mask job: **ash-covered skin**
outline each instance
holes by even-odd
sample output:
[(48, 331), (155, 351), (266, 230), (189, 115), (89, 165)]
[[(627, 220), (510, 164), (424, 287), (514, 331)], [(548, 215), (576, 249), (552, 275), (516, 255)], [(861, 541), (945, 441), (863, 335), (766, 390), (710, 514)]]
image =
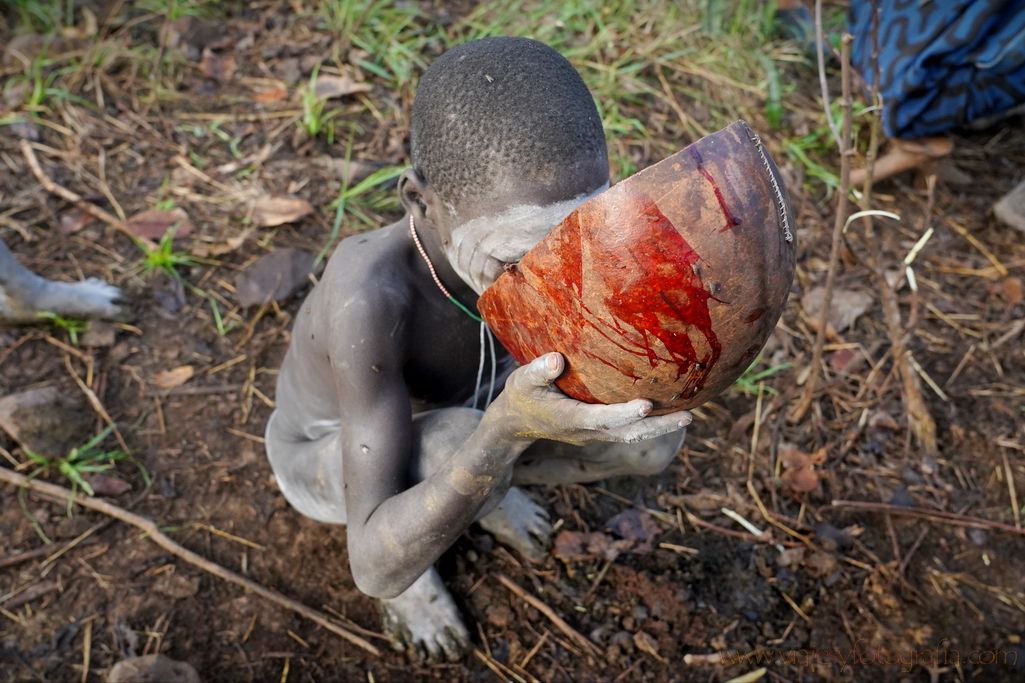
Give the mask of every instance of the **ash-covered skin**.
[(451, 240), (445, 247), (445, 254), (457, 274), (479, 295), (496, 280), (506, 266), (517, 263), (528, 251), (549, 233), (551, 229), (582, 204), (609, 187), (607, 182), (594, 191), (568, 200), (556, 202), (547, 206), (527, 205), (513, 206), (499, 215), (476, 218), (456, 226), (451, 233)]
[(86, 319), (95, 318), (118, 319), (124, 314), (119, 304), (121, 293), (119, 289), (101, 280), (92, 278), (79, 282), (70, 283), (47, 280), (25, 268), (13, 255), (5, 244), (0, 239), (0, 324), (28, 324), (40, 321), (44, 314), (51, 313), (71, 318)]
[[(363, 592), (382, 600), (388, 629), (410, 650), (432, 658), (463, 656), (470, 647), (468, 634), (432, 565), (474, 520), (529, 558), (544, 559), (552, 531), (546, 512), (515, 486), (520, 483), (573, 483), (660, 470), (677, 454), (689, 413), (650, 417), (651, 403), (643, 399), (615, 405), (590, 405), (568, 398), (552, 384), (566, 366), (560, 353), (548, 353), (517, 370), (503, 350), (497, 363), (504, 368), (495, 401), (483, 411), (463, 407), (475, 392), (480, 326), (443, 297), (408, 234), (410, 216), (442, 283), (463, 303), (472, 307), (477, 293), (546, 233), (538, 221), (559, 220), (585, 197), (608, 186), (608, 164), (596, 110), (582, 83), (559, 86), (560, 79), (580, 81), (572, 67), (554, 51), (526, 39), (486, 39), (451, 51), (437, 61), (445, 68), (469, 72), (447, 80), (462, 90), (481, 73), (481, 88), (509, 86), (494, 108), (466, 118), (471, 124), (484, 116), (496, 131), (504, 125), (505, 148), (482, 147), (476, 155), (500, 155), (475, 167), (486, 170), (471, 191), (442, 193), (416, 168), (431, 168), (439, 178), (464, 182), (468, 149), (450, 154), (446, 147), (419, 144), (416, 135), (433, 135), (414, 104), (413, 168), (400, 177), (398, 191), (407, 215), (389, 227), (344, 239), (300, 311), (278, 379), (275, 411), (267, 427), (266, 450), (283, 494), (296, 509), (313, 519), (347, 525), (348, 558), (354, 581)], [(577, 142), (563, 146), (565, 159), (538, 159), (552, 150), (516, 144), (547, 137), (557, 141), (567, 135)], [(510, 215), (530, 223), (512, 247), (505, 247)], [(555, 114), (582, 108), (588, 125), (566, 124)], [(545, 92), (572, 93), (575, 89), (587, 99), (547, 102)], [(446, 107), (460, 90), (425, 98)], [(480, 136), (458, 135), (449, 145), (480, 140)], [(469, 108), (487, 100), (478, 92), (470, 92)], [(510, 93), (534, 99), (508, 105)], [(426, 148), (437, 156), (426, 163), (421, 154)], [(547, 90), (523, 80), (542, 79)], [(559, 174), (543, 170), (558, 162)], [(462, 278), (452, 261), (461, 261)]]

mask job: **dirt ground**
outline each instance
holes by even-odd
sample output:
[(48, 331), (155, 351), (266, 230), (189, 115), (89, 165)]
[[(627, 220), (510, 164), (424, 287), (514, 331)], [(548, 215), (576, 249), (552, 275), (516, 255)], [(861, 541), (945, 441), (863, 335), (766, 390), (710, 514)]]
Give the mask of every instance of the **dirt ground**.
[[(156, 521), (177, 543), (328, 615), (383, 649), (379, 657), (168, 554), (131, 527), (79, 508), (75, 512), (0, 484), (0, 681), (100, 681), (124, 657), (158, 652), (192, 664), (207, 681), (590, 681), (720, 681), (765, 669), (763, 680), (1013, 681), (1025, 678), (1025, 541), (1021, 503), (1025, 482), (1025, 375), (1022, 235), (996, 221), (990, 206), (1025, 173), (1025, 120), (957, 136), (954, 156), (943, 164), (933, 203), (909, 175), (877, 186), (874, 207), (900, 213), (900, 225), (878, 219), (871, 239), (854, 223), (841, 250), (836, 309), (857, 318), (828, 338), (820, 388), (803, 420), (789, 421), (811, 361), (815, 321), (801, 301), (825, 282), (836, 201), (784, 152), (787, 137), (807, 125), (799, 107), (789, 110), (783, 129), (769, 131), (757, 105), (747, 113), (786, 173), (798, 218), (799, 268), (790, 303), (763, 357), (763, 368), (789, 365), (699, 408), (679, 458), (660, 476), (533, 490), (560, 529), (555, 552), (540, 566), (522, 560), (474, 527), (441, 560), (443, 575), (471, 625), (477, 650), (463, 662), (425, 665), (389, 650), (375, 604), (352, 585), (343, 529), (310, 522), (289, 508), (274, 484), (260, 441), (293, 317), (310, 282), (280, 305), (240, 307), (236, 277), (259, 258), (282, 246), (317, 254), (329, 241), (342, 172), (356, 182), (377, 167), (405, 164), (409, 87), (390, 88), (350, 64), (327, 59), (333, 37), (299, 2), (252, 2), (205, 24), (125, 10), (122, 3), (87, 3), (100, 27), (57, 36), (46, 72), (76, 63), (99, 38), (116, 47), (48, 83), (74, 97), (52, 96), (23, 121), (0, 127), (0, 235), (26, 265), (53, 279), (105, 276), (130, 294), (132, 318), (72, 344), (66, 329), (42, 326), (0, 330), (0, 395), (52, 385), (66, 398), (58, 422), (86, 426), (68, 445), (79, 444), (105, 427), (96, 406), (107, 412), (152, 484), (127, 460), (110, 472), (132, 489), (107, 499)], [(55, 182), (116, 215), (182, 208), (192, 227), (174, 246), (197, 260), (178, 268), (187, 287), (164, 273), (144, 273), (141, 251), (122, 234), (42, 187), (30, 172), (20, 143), (33, 137), (42, 168)], [(904, 284), (895, 290), (917, 386), (938, 430), (935, 454), (914, 438), (870, 254), (881, 245), (881, 270), (899, 278), (903, 260), (928, 227), (935, 230), (914, 262), (917, 293)], [(303, 132), (300, 91), (321, 59), (324, 73), (368, 84), (330, 101), (341, 122), (335, 142)], [(0, 36), (6, 110), (24, 114), (25, 85), (44, 39), (13, 27)], [(300, 197), (315, 210), (276, 226), (253, 212), (258, 199)], [(351, 200), (372, 221), (398, 218), (386, 184)], [(4, 467), (32, 468), (21, 446), (0, 434)], [(817, 93), (815, 72), (803, 66), (793, 99), (800, 103)], [(444, 27), (466, 12), (423, 5), (423, 18)], [(666, 140), (633, 151), (640, 166), (657, 161)], [(719, 121), (698, 103), (689, 109), (696, 124), (714, 130)], [(566, 628), (507, 587), (501, 576), (548, 607)], [(340, 225), (342, 237), (365, 228), (349, 211)], [(649, 105), (653, 121), (673, 114), (661, 99)], [(725, 508), (763, 532), (760, 537), (723, 512)], [(168, 72), (155, 79), (146, 69), (166, 61)], [(427, 44), (426, 61), (443, 48)]]

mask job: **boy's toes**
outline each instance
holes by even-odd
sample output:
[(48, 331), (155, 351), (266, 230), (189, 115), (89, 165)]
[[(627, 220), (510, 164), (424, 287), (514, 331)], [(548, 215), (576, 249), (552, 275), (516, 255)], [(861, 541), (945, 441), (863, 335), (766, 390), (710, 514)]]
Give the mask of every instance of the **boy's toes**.
[(520, 489), (512, 487), (495, 510), (481, 519), (479, 523), (482, 528), (495, 536), (496, 540), (512, 548), (533, 562), (540, 563), (547, 557), (551, 542), (553, 531), (547, 512)]
[(459, 661), (470, 651), (470, 635), (455, 604), (436, 571), (432, 568), (421, 577), (408, 589), (396, 598), (381, 601), (385, 629), (392, 638), (394, 647), (429, 661)]
[(438, 638), (438, 642), (445, 659), (453, 662), (461, 660), (471, 648), (468, 630), (460, 623), (458, 629), (451, 627), (445, 628), (443, 634)]

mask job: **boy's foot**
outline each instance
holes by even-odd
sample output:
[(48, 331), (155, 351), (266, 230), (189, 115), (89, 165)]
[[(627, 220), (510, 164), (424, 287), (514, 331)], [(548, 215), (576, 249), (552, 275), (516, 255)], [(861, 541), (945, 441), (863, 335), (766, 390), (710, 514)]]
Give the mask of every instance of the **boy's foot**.
[[(913, 140), (891, 139), (889, 149), (883, 156), (878, 158), (874, 168), (873, 181), (879, 181), (909, 170), (927, 171), (938, 160), (950, 154), (953, 149), (953, 141), (948, 137), (927, 137)], [(864, 182), (868, 170), (862, 168), (851, 170), (850, 181), (852, 187), (859, 188)]]
[(116, 287), (96, 278), (90, 278), (83, 281), (69, 283), (53, 281), (47, 281), (38, 293), (35, 305), (39, 310), (52, 311), (62, 316), (93, 319), (118, 319), (125, 314), (119, 303), (122, 299), (122, 292)]
[(1025, 181), (1022, 181), (1013, 189), (1001, 198), (994, 206), (994, 211), (998, 219), (1011, 226), (1025, 233)]
[(404, 592), (395, 598), (380, 601), (383, 613), (385, 631), (393, 638), (393, 644), (397, 650), (405, 650), (422, 659), (433, 661), (457, 661), (463, 658), (471, 649), (469, 633), (453, 600), (436, 570), (432, 567), (420, 577)]
[(547, 512), (518, 487), (511, 487), (497, 508), (478, 521), (482, 528), (495, 536), (496, 540), (512, 548), (532, 561), (541, 563), (547, 557), (553, 531)]

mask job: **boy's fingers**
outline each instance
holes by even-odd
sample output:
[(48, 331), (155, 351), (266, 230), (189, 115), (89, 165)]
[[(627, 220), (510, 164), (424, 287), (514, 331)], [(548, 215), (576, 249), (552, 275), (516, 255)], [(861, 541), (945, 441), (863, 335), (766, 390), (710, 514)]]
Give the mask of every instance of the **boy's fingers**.
[(579, 427), (586, 430), (604, 431), (615, 429), (637, 422), (643, 419), (650, 413), (651, 407), (650, 401), (639, 399), (625, 403), (604, 405), (598, 404), (578, 404), (574, 413)]
[(540, 387), (545, 387), (551, 384), (562, 372), (564, 368), (564, 359), (560, 353), (554, 352), (540, 356), (524, 367), (523, 374), (529, 386)]
[(683, 429), (692, 422), (692, 416), (687, 410), (665, 415), (646, 418), (638, 422), (616, 429), (607, 431), (608, 440), (630, 443), (654, 438)]

